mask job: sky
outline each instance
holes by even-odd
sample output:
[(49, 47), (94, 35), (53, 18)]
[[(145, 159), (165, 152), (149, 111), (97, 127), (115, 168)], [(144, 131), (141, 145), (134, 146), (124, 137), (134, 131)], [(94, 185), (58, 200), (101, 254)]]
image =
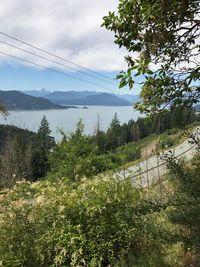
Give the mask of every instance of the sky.
[[(103, 16), (107, 15), (109, 11), (117, 10), (118, 0), (13, 0), (1, 0), (0, 11), (0, 32), (8, 34), (73, 62), (107, 77), (112, 80), (106, 79), (93, 73), (98, 79), (84, 75), (84, 74), (67, 68), (29, 54), (25, 52), (1, 43), (2, 41), (48, 58), (73, 68), (77, 67), (67, 62), (55, 58), (27, 46), (17, 41), (0, 34), (0, 90), (31, 90), (44, 88), (48, 90), (90, 90), (116, 92), (126, 92), (118, 90), (118, 83), (114, 79), (119, 71), (126, 69), (126, 64), (123, 57), (128, 53), (123, 49), (119, 49), (114, 42), (114, 34), (101, 27)], [(2, 54), (1, 52), (6, 53), (43, 66), (47, 68), (52, 68), (65, 73), (65, 75), (53, 72)], [(70, 75), (82, 80), (77, 80), (66, 75)], [(84, 72), (84, 69), (78, 68), (78, 70)]]

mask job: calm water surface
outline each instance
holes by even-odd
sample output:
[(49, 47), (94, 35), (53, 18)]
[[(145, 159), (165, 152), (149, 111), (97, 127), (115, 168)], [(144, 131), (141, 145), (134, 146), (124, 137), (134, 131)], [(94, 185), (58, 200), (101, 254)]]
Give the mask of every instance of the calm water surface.
[(136, 120), (141, 114), (137, 111), (133, 110), (133, 107), (129, 106), (121, 107), (112, 107), (96, 106), (92, 106), (87, 109), (83, 109), (81, 106), (79, 109), (52, 110), (38, 111), (18, 111), (10, 112), (10, 116), (5, 120), (0, 116), (0, 124), (11, 124), (22, 128), (26, 128), (33, 131), (37, 131), (41, 121), (43, 115), (45, 115), (50, 125), (50, 128), (52, 131), (51, 135), (55, 137), (58, 141), (61, 137), (58, 131), (58, 128), (63, 128), (66, 132), (70, 132), (75, 130), (77, 121), (81, 118), (85, 125), (85, 134), (91, 134), (94, 132), (95, 126), (97, 123), (98, 113), (100, 117), (100, 127), (103, 131), (107, 129), (116, 111), (121, 123), (128, 122), (128, 120), (132, 119)]

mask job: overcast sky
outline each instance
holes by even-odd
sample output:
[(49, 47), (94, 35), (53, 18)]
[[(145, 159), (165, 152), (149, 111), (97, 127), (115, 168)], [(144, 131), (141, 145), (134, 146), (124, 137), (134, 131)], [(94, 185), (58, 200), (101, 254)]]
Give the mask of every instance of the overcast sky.
[[(107, 15), (108, 11), (116, 10), (118, 4), (118, 0), (1, 0), (0, 11), (0, 31), (11, 35), (79, 64), (98, 72), (109, 77), (115, 77), (116, 73), (125, 68), (124, 56), (128, 53), (119, 47), (113, 43), (114, 39), (113, 33), (110, 32), (101, 27), (103, 16)], [(33, 89), (38, 89), (44, 87), (51, 90), (88, 89), (99, 89), (78, 81), (42, 70), (5, 56), (0, 54), (1, 70), (0, 89), (20, 89), (24, 90)], [(56, 67), (54, 64), (9, 47), (0, 43), (0, 52), (5, 52), (43, 65), (47, 67)], [(16, 45), (33, 52), (40, 53), (39, 55), (48, 56), (39, 52), (6, 37), (0, 34), (0, 40)], [(112, 89), (115, 87), (93, 79), (92, 81)], [(72, 75), (91, 81), (91, 79), (77, 73), (71, 73)]]

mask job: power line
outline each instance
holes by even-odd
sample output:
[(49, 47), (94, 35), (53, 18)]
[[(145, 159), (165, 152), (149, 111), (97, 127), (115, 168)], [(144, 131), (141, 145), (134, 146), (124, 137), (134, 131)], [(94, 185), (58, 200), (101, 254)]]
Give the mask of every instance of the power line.
[(0, 54), (2, 54), (19, 60), (33, 65), (37, 66), (41, 68), (43, 68), (50, 71), (58, 73), (71, 78), (82, 81), (83, 82), (94, 85), (98, 87), (100, 87), (107, 90), (112, 90), (108, 88), (98, 84), (82, 79), (66, 73), (61, 71), (50, 68), (37, 63), (31, 62), (33, 61), (26, 60), (16, 56), (0, 51)]
[(46, 60), (61, 66), (69, 69), (74, 70), (80, 73), (88, 76), (110, 84), (116, 86), (116, 84), (109, 82), (111, 81), (106, 81), (100, 78), (85, 72), (78, 70), (74, 68), (61, 63), (50, 59), (46, 57), (42, 56), (27, 50), (19, 47), (12, 44), (10, 44), (0, 40), (0, 44), (1, 43), (6, 45), (17, 49), (30, 54)]
[(1, 34), (12, 39), (22, 43), (28, 46), (38, 50), (52, 56), (65, 61), (80, 68), (84, 69), (96, 75), (103, 77), (105, 79), (113, 81), (113, 79), (112, 79), (90, 69), (73, 62), (60, 56), (54, 54), (46, 50), (42, 49), (37, 46), (31, 44), (15, 37), (0, 31), (0, 35)]

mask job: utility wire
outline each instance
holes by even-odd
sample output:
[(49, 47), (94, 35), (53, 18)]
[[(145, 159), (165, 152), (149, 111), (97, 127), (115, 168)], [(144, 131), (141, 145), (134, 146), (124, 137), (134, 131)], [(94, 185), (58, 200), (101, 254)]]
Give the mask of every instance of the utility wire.
[(102, 77), (105, 79), (113, 81), (113, 79), (112, 79), (90, 69), (73, 62), (64, 58), (54, 54), (46, 50), (42, 49), (37, 46), (31, 44), (15, 37), (0, 31), (0, 34), (5, 36), (22, 43), (28, 46), (38, 50), (52, 56), (65, 61), (80, 68), (84, 69), (88, 71), (89, 71), (89, 72)]
[(103, 79), (82, 71), (78, 70), (74, 68), (61, 63), (57, 61), (52, 60), (48, 58), (37, 54), (32, 52), (19, 47), (0, 40), (0, 44), (1, 43), (6, 45), (17, 49), (30, 54), (46, 60), (61, 66), (69, 69), (74, 70), (80, 73), (88, 76), (99, 80), (109, 84), (112, 85), (116, 86), (117, 85), (109, 81), (103, 80)]
[(101, 85), (94, 83), (90, 81), (85, 80), (66, 73), (58, 70), (53, 69), (49, 67), (44, 66), (40, 64), (32, 62), (33, 61), (26, 60), (16, 56), (0, 51), (0, 54), (2, 54), (19, 60), (24, 62), (29, 63), (33, 65), (37, 66), (41, 68), (43, 68), (50, 71), (58, 73), (71, 78), (82, 81), (83, 82), (94, 85), (98, 87), (100, 87), (107, 90), (111, 90), (111, 89)]

